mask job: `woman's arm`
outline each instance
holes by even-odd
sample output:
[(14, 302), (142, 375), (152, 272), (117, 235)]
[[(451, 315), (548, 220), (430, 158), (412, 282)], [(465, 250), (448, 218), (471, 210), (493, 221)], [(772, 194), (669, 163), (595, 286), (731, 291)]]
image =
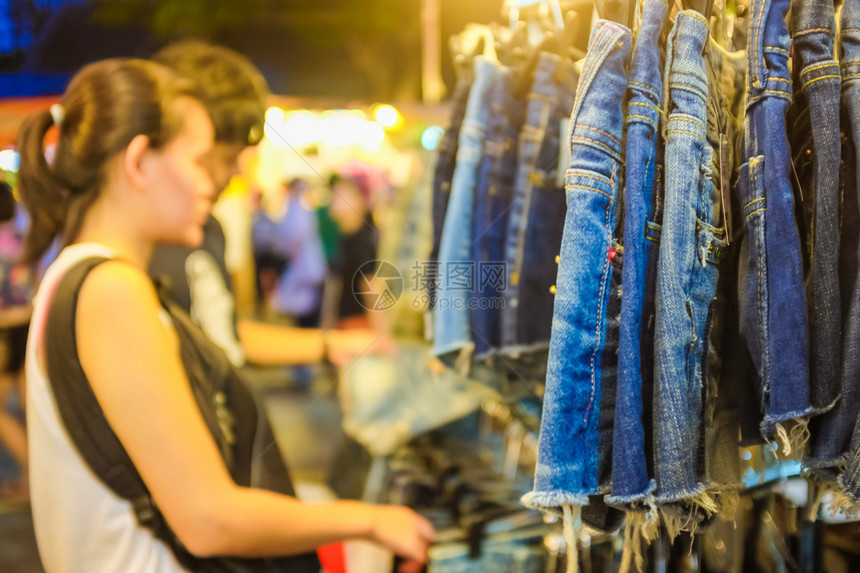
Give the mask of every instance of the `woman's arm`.
[(300, 553), (334, 541), (352, 538), (370, 538), (409, 558), (422, 561), (433, 533), (431, 525), (408, 509), (346, 502), (310, 506), (290, 497), (234, 484), (198, 409), (180, 361), (175, 333), (160, 321), (158, 299), (146, 274), (122, 262), (109, 262), (95, 268), (83, 284), (78, 301), (76, 331), (80, 361), (109, 423), (123, 444), (172, 529), (191, 552), (201, 556), (217, 555), (268, 556)]

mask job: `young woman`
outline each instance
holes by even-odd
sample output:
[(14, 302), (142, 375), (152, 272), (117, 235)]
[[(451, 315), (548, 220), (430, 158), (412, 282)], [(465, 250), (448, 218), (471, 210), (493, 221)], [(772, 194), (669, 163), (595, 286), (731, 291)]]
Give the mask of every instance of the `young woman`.
[[(48, 573), (88, 571), (167, 572), (183, 571), (170, 547), (137, 523), (131, 504), (114, 494), (89, 468), (64, 427), (53, 393), (46, 366), (44, 326), (54, 290), (67, 270), (93, 255), (110, 258), (89, 272), (77, 296), (74, 330), (78, 361), (106, 419), (135, 466), (165, 520), (185, 548), (195, 556), (279, 556), (303, 553), (333, 541), (357, 538), (370, 539), (409, 559), (407, 569), (418, 570), (434, 534), (429, 523), (406, 508), (347, 502), (309, 506), (292, 497), (236, 485), (198, 406), (178, 352), (178, 337), (145, 271), (154, 245), (164, 243), (193, 247), (201, 241), (214, 189), (204, 161), (213, 144), (213, 128), (206, 111), (194, 95), (193, 89), (157, 63), (139, 60), (108, 60), (86, 66), (71, 82), (60, 104), (26, 119), (19, 134), (21, 196), (33, 219), (25, 245), (25, 259), (36, 261), (59, 235), (67, 245), (46, 273), (35, 302), (27, 359), (31, 490), (33, 516), (42, 560)], [(52, 164), (45, 161), (43, 142), (48, 130), (57, 125), (59, 137)]]

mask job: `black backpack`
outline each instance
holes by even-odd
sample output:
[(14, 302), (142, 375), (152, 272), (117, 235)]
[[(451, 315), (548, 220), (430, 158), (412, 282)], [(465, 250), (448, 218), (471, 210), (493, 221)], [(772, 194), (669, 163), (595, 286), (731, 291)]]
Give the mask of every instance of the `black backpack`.
[[(51, 299), (44, 334), (45, 359), (49, 379), (63, 423), (81, 456), (99, 479), (118, 496), (131, 502), (137, 521), (170, 547), (180, 564), (191, 572), (210, 573), (319, 573), (321, 566), (315, 553), (275, 558), (234, 558), (230, 557), (198, 558), (189, 552), (170, 528), (124, 448), (106, 420), (80, 364), (75, 337), (75, 317), (79, 291), (87, 275), (94, 267), (110, 259), (103, 257), (91, 257), (73, 265), (62, 278)], [(158, 288), (160, 302), (172, 319), (179, 341), (181, 358), (197, 404), (235, 483), (247, 487), (250, 483), (253, 446), (258, 424), (256, 403), (246, 385), (221, 349), (210, 340), (182, 309), (172, 302), (165, 289)], [(281, 490), (293, 491), (288, 483)]]

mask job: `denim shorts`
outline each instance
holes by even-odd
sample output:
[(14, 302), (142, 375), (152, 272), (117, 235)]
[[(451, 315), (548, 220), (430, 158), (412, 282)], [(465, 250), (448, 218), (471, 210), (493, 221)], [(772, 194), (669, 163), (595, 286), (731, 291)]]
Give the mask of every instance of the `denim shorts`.
[(557, 184), (559, 149), (562, 140), (561, 122), (567, 119), (573, 106), (577, 78), (571, 62), (555, 54), (541, 53), (535, 72), (535, 78), (528, 98), (525, 124), (520, 134), (518, 162), (515, 189), (507, 231), (505, 254), (508, 274), (502, 318), (502, 353), (515, 356), (523, 352), (546, 350), (550, 337), (553, 303), (552, 291), (565, 217), (565, 194), (562, 186)]
[(664, 108), (668, 117), (665, 156), (665, 200), (657, 278), (655, 348), (655, 437), (657, 501), (667, 503), (694, 497), (704, 491), (703, 476), (697, 472), (701, 440), (703, 371), (708, 317), (716, 290), (719, 260), (725, 251), (724, 231), (716, 227), (713, 150), (707, 140), (708, 80), (703, 52), (708, 39), (708, 27), (703, 17), (695, 11), (679, 12), (668, 42), (665, 78)]
[(791, 98), (791, 78), (788, 66), (790, 39), (784, 20), (790, 3), (786, 0), (754, 0), (751, 6), (752, 19), (748, 50), (748, 93), (744, 140), (744, 162), (740, 168), (739, 183), (740, 199), (746, 224), (748, 245), (741, 275), (742, 330), (758, 375), (763, 414), (762, 433), (772, 437), (776, 424), (810, 414), (808, 368), (809, 352), (800, 237), (795, 218), (795, 208), (785, 118)]
[(796, 0), (791, 7), (791, 32), (793, 43), (795, 75), (798, 81), (791, 112), (792, 118), (791, 150), (800, 187), (798, 194), (802, 196), (806, 232), (807, 274), (807, 298), (809, 325), (810, 381), (810, 402), (819, 413), (831, 409), (840, 395), (841, 317), (838, 268), (839, 250), (839, 180), (841, 147), (839, 123), (841, 74), (839, 64), (834, 58), (835, 15), (833, 0)]
[(488, 122), (490, 94), (498, 69), (492, 61), (479, 55), (475, 60), (475, 80), (471, 89), (461, 130), (451, 191), (440, 244), (438, 265), (441, 276), (436, 290), (437, 296), (434, 311), (434, 355), (453, 364), (462, 356), (468, 356), (473, 347), (469, 324), (469, 299), (474, 297), (475, 283), (475, 270), (472, 258), (472, 213), (480, 159)]
[(627, 504), (644, 499), (654, 489), (654, 481), (649, 479), (645, 442), (643, 378), (651, 378), (651, 360), (645, 356), (651, 350), (653, 297), (651, 309), (647, 309), (648, 271), (652, 258), (656, 261), (659, 224), (653, 222), (655, 199), (658, 152), (661, 145), (659, 128), (662, 97), (661, 57), (658, 42), (667, 10), (666, 0), (646, 0), (630, 66), (630, 76), (627, 87), (628, 109), (626, 120), (626, 165), (622, 285), (624, 296), (621, 301), (618, 366), (612, 457), (611, 494), (606, 501), (613, 504)]
[[(437, 160), (434, 171), (432, 189), (432, 215), (433, 237), (432, 248), (429, 260), (432, 264), (437, 262), (445, 217), (449, 200), (452, 181), (456, 164), (456, 157), (460, 131), (466, 110), (467, 100), (470, 92), (474, 77), (472, 69), (464, 70), (462, 74), (458, 79), (451, 100), (451, 113), (448, 127), (445, 131), (437, 149)], [(431, 304), (429, 311), (433, 309), (432, 304), (435, 300), (435, 281), (431, 280), (428, 284), (428, 293)]]
[(557, 511), (565, 504), (583, 505), (588, 503), (588, 496), (599, 491), (599, 434), (602, 394), (601, 367), (606, 340), (607, 316), (611, 286), (616, 204), (621, 180), (623, 123), (622, 103), (627, 83), (627, 69), (632, 41), (630, 30), (613, 22), (599, 20), (591, 33), (588, 52), (581, 73), (570, 123), (571, 156), (565, 179), (567, 206), (554, 302), (543, 414), (540, 429), (534, 490), (522, 498), (525, 504), (539, 509)]
[(514, 88), (519, 79), (519, 73), (513, 69), (502, 68), (495, 81), (490, 100), (487, 136), (484, 142), (474, 205), (472, 231), (472, 247), (473, 259), (476, 263), (476, 286), (477, 296), (489, 304), (473, 306), (470, 310), (472, 336), (475, 344), (475, 358), (480, 360), (495, 352), (501, 344), (501, 326), (502, 304), (507, 283), (507, 276), (505, 260), (505, 242), (516, 174), (519, 135), (524, 119), (524, 101), (514, 96)]

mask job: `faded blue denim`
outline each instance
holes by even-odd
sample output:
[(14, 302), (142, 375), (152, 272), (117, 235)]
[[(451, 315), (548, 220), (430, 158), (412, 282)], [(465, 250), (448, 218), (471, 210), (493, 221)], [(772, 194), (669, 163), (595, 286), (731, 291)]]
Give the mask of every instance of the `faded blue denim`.
[(580, 78), (570, 124), (571, 157), (565, 180), (568, 201), (557, 281), (542, 419), (539, 440), (534, 490), (523, 498), (525, 504), (539, 509), (556, 511), (565, 504), (585, 505), (589, 495), (598, 493), (599, 435), (602, 353), (604, 349), (612, 269), (610, 253), (615, 225), (615, 214), (621, 176), (623, 123), (622, 101), (627, 83), (627, 69), (632, 41), (631, 31), (617, 23), (599, 20), (591, 33), (589, 47)]
[(505, 307), (502, 312), (502, 352), (513, 355), (525, 352), (547, 349), (549, 343), (553, 308), (552, 287), (564, 224), (565, 196), (561, 186), (557, 184), (561, 121), (566, 120), (573, 106), (577, 78), (571, 62), (551, 53), (541, 53), (539, 59), (531, 92), (528, 97), (525, 125), (521, 131), (515, 190), (507, 232), (505, 257), (508, 267), (508, 276)]
[[(478, 296), (485, 300), (503, 300), (507, 281), (505, 274), (505, 243), (516, 175), (518, 139), (525, 115), (525, 102), (514, 95), (514, 86), (519, 80), (519, 72), (509, 68), (502, 68), (494, 83), (490, 103), (487, 137), (484, 143), (474, 207), (472, 231), (473, 235), (472, 254), (478, 266), (476, 290)], [(488, 308), (471, 308), (471, 324), (476, 359), (484, 359), (501, 345), (501, 308), (492, 306)], [(501, 270), (500, 281), (496, 281), (495, 270)], [(482, 271), (481, 264), (488, 267)]]
[(666, 503), (691, 498), (703, 492), (702, 476), (696, 471), (701, 439), (703, 367), (708, 311), (715, 294), (718, 275), (717, 262), (725, 248), (722, 231), (715, 227), (714, 214), (713, 150), (707, 140), (707, 114), (708, 82), (703, 54), (708, 39), (708, 27), (703, 17), (695, 11), (679, 12), (667, 43), (664, 108), (668, 117), (665, 156), (665, 207), (658, 264), (655, 357), (655, 443), (658, 501)]
[(648, 323), (644, 321), (649, 257), (657, 257), (657, 250), (649, 248), (653, 241), (646, 235), (652, 215), (658, 147), (660, 143), (660, 108), (663, 98), (660, 49), (658, 42), (667, 10), (665, 0), (647, 0), (643, 6), (642, 21), (633, 52), (627, 89), (628, 104), (625, 160), (626, 164), (624, 234), (624, 264), (622, 274), (622, 290), (618, 368), (612, 462), (612, 495), (607, 498), (607, 504), (628, 504), (642, 499), (653, 491), (655, 484), (648, 476), (643, 417), (643, 376), (651, 377), (651, 373), (643, 368), (652, 362), (643, 357), (650, 348)]
[(437, 287), (437, 298), (434, 310), (434, 355), (448, 359), (453, 355), (455, 360), (460, 352), (470, 353), (473, 348), (470, 332), (468, 302), (474, 293), (475, 275), (471, 246), (472, 242), (472, 214), (482, 143), (486, 134), (489, 111), (490, 94), (498, 68), (487, 58), (478, 55), (475, 59), (475, 79), (468, 99), (465, 117), (462, 124), (450, 197), (441, 240), (438, 260), (441, 277)]
[(842, 74), (841, 101), (843, 140), (843, 167), (841, 194), (841, 239), (839, 268), (843, 333), (841, 375), (841, 398), (833, 409), (822, 417), (810, 464), (819, 468), (838, 465), (846, 458), (849, 466), (857, 464), (858, 450), (849, 446), (860, 409), (860, 333), (860, 189), (857, 178), (860, 171), (860, 73), (860, 5), (855, 0), (843, 3), (841, 15), (841, 70)]
[(800, 236), (796, 225), (794, 198), (791, 182), (790, 154), (786, 132), (786, 115), (791, 98), (791, 78), (788, 66), (790, 39), (785, 21), (789, 0), (753, 0), (750, 9), (752, 18), (748, 41), (748, 88), (744, 140), (744, 159), (739, 176), (739, 194), (747, 229), (747, 257), (740, 263), (746, 267), (742, 273), (741, 324), (759, 380), (763, 414), (762, 433), (771, 437), (776, 424), (811, 414), (809, 399), (807, 317), (804, 291)]
[(820, 412), (831, 409), (840, 394), (841, 321), (838, 268), (839, 250), (839, 177), (841, 153), (839, 118), (841, 77), (839, 64), (834, 58), (835, 17), (833, 0), (798, 0), (792, 3), (791, 26), (797, 87), (794, 92), (792, 150), (806, 213), (807, 237), (806, 249), (810, 257), (806, 280), (810, 341), (810, 400), (814, 408)]
[[(432, 249), (429, 258), (431, 264), (437, 262), (445, 217), (450, 196), (451, 185), (455, 169), (460, 130), (466, 111), (467, 102), (474, 78), (472, 69), (463, 70), (457, 81), (451, 101), (451, 109), (450, 122), (437, 148), (437, 161), (434, 172), (432, 199), (432, 213), (433, 235)], [(430, 303), (429, 310), (433, 310), (435, 303), (436, 282), (431, 280), (428, 284), (428, 294)]]

